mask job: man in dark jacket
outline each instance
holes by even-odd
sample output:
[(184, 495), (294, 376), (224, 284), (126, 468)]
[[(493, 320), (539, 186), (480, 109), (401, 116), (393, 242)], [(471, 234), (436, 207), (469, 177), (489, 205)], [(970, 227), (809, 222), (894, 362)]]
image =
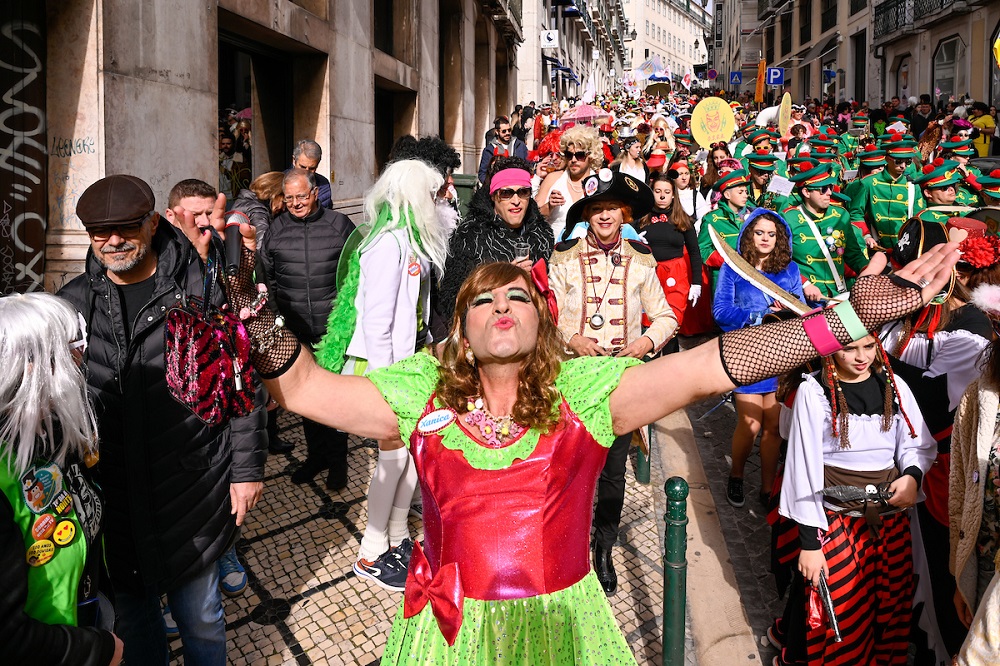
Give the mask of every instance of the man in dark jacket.
[(494, 159), (501, 157), (515, 157), (527, 160), (528, 149), (524, 142), (513, 136), (510, 120), (505, 116), (499, 116), (494, 121), (493, 130), (486, 136), (487, 144), (482, 153), (478, 173), (479, 183), (485, 183), (487, 174)]
[(332, 209), (332, 187), (330, 181), (322, 174), (317, 172), (318, 166), (322, 159), (322, 148), (317, 142), (306, 139), (302, 139), (297, 142), (292, 154), (292, 166), (284, 172), (287, 173), (293, 169), (302, 169), (312, 173), (318, 188), (318, 201), (321, 208)]
[[(139, 178), (114, 174), (91, 185), (79, 199), (76, 212), (91, 237), (85, 272), (58, 293), (76, 307), (86, 321), (89, 341), (86, 357), (88, 383), (98, 419), (100, 442), (100, 482), (106, 498), (105, 536), (106, 558), (116, 595), (117, 633), (123, 638), (127, 663), (143, 664), (166, 663), (168, 652), (159, 603), (160, 594), (166, 593), (181, 632), (186, 658), (193, 664), (226, 664), (226, 640), (217, 561), (235, 541), (238, 525), (260, 496), (267, 445), (261, 404), (249, 415), (221, 426), (207, 426), (169, 395), (165, 378), (164, 335), (166, 310), (190, 295), (202, 295), (204, 271), (197, 251), (181, 233), (159, 218), (151, 188)], [(215, 297), (220, 304), (225, 299), (218, 290)]]
[[(320, 206), (315, 174), (304, 169), (293, 169), (284, 174), (283, 193), (287, 210), (275, 217), (259, 249), (259, 255), (265, 271), (270, 291), (287, 327), (305, 344), (316, 345), (326, 332), (328, 319), (337, 290), (337, 267), (344, 245), (355, 227), (348, 217)], [(327, 488), (338, 491), (347, 485), (347, 434), (304, 418), (303, 425), (307, 448), (307, 460), (290, 477), (295, 484), (308, 482), (324, 469), (328, 469)]]

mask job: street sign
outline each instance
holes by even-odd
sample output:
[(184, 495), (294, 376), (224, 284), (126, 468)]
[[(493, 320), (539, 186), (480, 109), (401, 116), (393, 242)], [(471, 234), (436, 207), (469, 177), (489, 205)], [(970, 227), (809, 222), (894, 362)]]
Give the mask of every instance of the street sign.
[(558, 48), (559, 44), (558, 34), (558, 30), (544, 30), (540, 32), (541, 49), (554, 48)]
[(738, 71), (730, 71), (729, 83), (732, 85), (742, 85), (742, 72)]
[(713, 80), (717, 78), (718, 74), (717, 70), (713, 69), (709, 69), (707, 73), (707, 78), (711, 80)]
[(767, 68), (766, 75), (766, 84), (776, 86), (784, 84), (784, 68)]

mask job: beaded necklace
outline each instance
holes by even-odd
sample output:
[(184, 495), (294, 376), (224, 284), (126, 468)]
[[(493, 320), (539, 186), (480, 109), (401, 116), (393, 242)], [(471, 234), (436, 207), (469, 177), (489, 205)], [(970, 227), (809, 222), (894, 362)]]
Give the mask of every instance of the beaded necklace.
[(512, 415), (495, 416), (489, 412), (482, 397), (476, 396), (469, 399), (467, 406), (468, 416), (466, 420), (467, 423), (478, 427), (486, 446), (493, 448), (501, 448), (518, 437), (524, 432), (525, 428), (514, 421)]

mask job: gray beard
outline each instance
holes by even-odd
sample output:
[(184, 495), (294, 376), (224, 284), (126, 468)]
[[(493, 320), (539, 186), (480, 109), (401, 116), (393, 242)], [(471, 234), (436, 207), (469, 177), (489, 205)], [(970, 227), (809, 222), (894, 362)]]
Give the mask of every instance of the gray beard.
[[(137, 253), (131, 258), (123, 260), (113, 261), (107, 260), (104, 256), (103, 250), (108, 248), (102, 248), (102, 252), (98, 254), (98, 260), (109, 271), (117, 275), (124, 274), (136, 268), (146, 257), (149, 251), (149, 245), (147, 244), (140, 247)], [(115, 249), (123, 247), (118, 245)], [(134, 247), (134, 244), (128, 243)]]

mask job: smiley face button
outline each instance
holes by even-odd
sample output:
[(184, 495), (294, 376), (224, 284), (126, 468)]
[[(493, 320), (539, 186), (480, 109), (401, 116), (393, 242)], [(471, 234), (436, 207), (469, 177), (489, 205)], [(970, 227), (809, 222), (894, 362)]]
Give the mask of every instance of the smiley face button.
[(63, 520), (58, 523), (53, 534), (53, 540), (55, 544), (61, 547), (65, 547), (73, 541), (76, 532), (76, 528), (73, 522), (69, 520)]

